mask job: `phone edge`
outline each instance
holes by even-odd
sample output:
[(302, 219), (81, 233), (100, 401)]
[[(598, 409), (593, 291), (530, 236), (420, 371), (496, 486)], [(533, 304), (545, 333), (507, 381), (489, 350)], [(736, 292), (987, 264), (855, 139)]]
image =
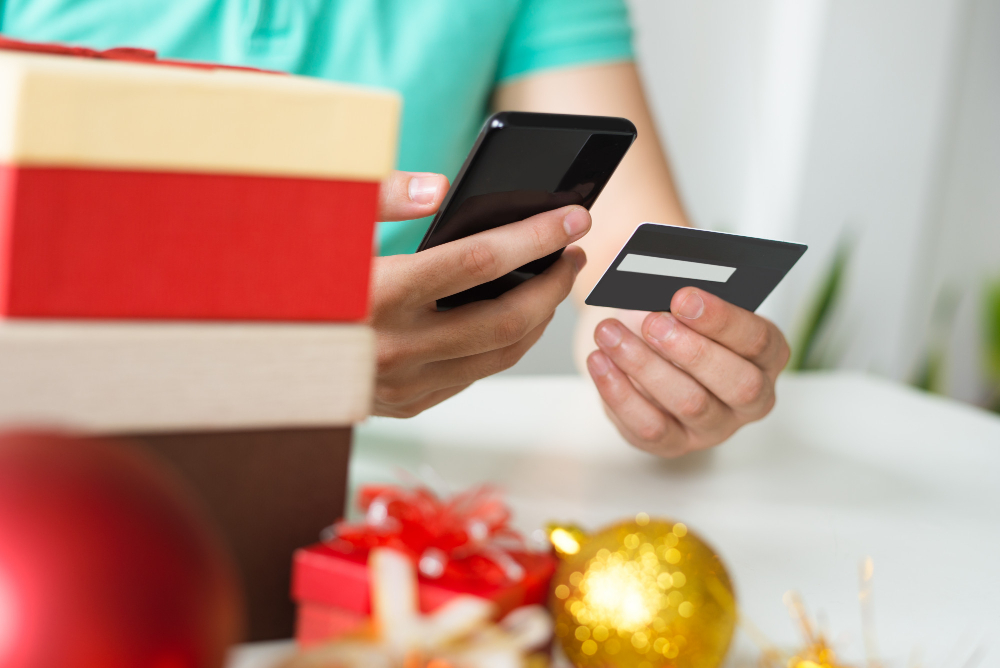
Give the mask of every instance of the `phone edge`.
[(450, 184), (449, 189), (444, 198), (419, 245), (416, 252), (424, 251), (428, 242), (436, 228), (442, 215), (447, 209), (448, 204), (457, 190), (456, 185), (460, 183), (466, 172), (474, 161), (482, 144), (491, 131), (498, 131), (507, 126), (506, 119), (511, 112), (500, 111), (493, 114), (485, 121), (476, 140), (457, 174)]

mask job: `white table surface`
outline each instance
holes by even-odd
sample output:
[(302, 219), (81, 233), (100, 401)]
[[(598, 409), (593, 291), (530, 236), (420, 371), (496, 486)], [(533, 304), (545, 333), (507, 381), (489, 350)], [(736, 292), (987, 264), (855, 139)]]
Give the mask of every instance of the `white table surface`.
[[(351, 485), (398, 480), (398, 469), (416, 472), (427, 465), (456, 490), (488, 480), (505, 488), (518, 528), (528, 533), (554, 519), (596, 528), (641, 511), (681, 519), (715, 546), (732, 571), (742, 612), (776, 642), (789, 645), (798, 638), (780, 599), (790, 588), (801, 592), (812, 612), (821, 612), (848, 659), (861, 660), (861, 624), (857, 597), (859, 564), (867, 555), (874, 559), (875, 628), (883, 658), (905, 667), (916, 654), (924, 667), (959, 668), (976, 652), (972, 665), (1000, 666), (1000, 416), (871, 377), (844, 373), (782, 376), (777, 407), (766, 420), (743, 429), (720, 448), (672, 461), (655, 459), (628, 446), (605, 418), (597, 395), (588, 381), (575, 377), (512, 377), (483, 380), (458, 396), (408, 421), (375, 418), (357, 429)], [(265, 667), (290, 649), (286, 643), (241, 647), (233, 656), (233, 668)], [(726, 662), (735, 666), (757, 655), (753, 645), (743, 636)]]

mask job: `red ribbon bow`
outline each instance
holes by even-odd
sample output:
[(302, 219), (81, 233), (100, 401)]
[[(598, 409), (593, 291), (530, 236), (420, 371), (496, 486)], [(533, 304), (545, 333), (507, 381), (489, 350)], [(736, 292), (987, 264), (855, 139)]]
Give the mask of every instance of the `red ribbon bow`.
[(363, 522), (353, 524), (341, 522), (334, 526), (335, 537), (332, 544), (366, 552), (377, 547), (390, 547), (408, 554), (414, 559), (421, 574), (432, 579), (477, 579), (493, 583), (518, 582), (524, 578), (524, 568), (510, 552), (524, 552), (526, 547), (523, 537), (508, 526), (511, 514), (496, 490), (488, 486), (481, 486), (443, 500), (426, 488), (405, 489), (394, 486), (365, 486), (358, 493), (358, 504), (367, 513)]
[(18, 40), (0, 36), (0, 49), (4, 50), (109, 60), (187, 67), (198, 69), (225, 69), (258, 72), (277, 73), (252, 67), (205, 63), (193, 61), (158, 59), (156, 51), (133, 47), (119, 47), (103, 50), (98, 50), (87, 47), (52, 43), (41, 43)]

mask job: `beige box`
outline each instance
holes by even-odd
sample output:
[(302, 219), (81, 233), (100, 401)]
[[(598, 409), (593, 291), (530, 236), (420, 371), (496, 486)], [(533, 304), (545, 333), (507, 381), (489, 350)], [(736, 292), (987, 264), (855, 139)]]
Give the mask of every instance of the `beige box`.
[(284, 74), (146, 64), (73, 57), (0, 51), (0, 161), (7, 164), (305, 177), (379, 181), (394, 168), (401, 101), (397, 93)]

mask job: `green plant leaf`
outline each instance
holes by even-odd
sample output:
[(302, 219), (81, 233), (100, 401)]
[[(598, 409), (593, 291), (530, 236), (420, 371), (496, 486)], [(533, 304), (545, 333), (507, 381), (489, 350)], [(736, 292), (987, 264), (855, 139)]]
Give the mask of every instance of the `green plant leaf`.
[(993, 385), (993, 391), (987, 407), (1000, 414), (1000, 279), (988, 284), (984, 292), (983, 314), (984, 318), (984, 338), (985, 354), (987, 367), (986, 372)]
[(952, 285), (945, 283), (938, 291), (931, 314), (928, 330), (928, 341), (924, 357), (916, 375), (911, 381), (912, 385), (925, 391), (940, 393), (944, 393), (944, 378), (947, 343), (950, 338), (961, 296), (959, 291)]
[(988, 372), (992, 378), (1000, 382), (1000, 279), (987, 287), (985, 291), (984, 315), (985, 319), (985, 341), (988, 367)]
[(809, 310), (805, 323), (797, 342), (792, 351), (792, 360), (788, 367), (794, 370), (804, 370), (824, 368), (823, 361), (818, 358), (818, 342), (823, 332), (828, 325), (842, 289), (849, 260), (853, 250), (853, 238), (845, 233), (840, 240), (830, 265)]

